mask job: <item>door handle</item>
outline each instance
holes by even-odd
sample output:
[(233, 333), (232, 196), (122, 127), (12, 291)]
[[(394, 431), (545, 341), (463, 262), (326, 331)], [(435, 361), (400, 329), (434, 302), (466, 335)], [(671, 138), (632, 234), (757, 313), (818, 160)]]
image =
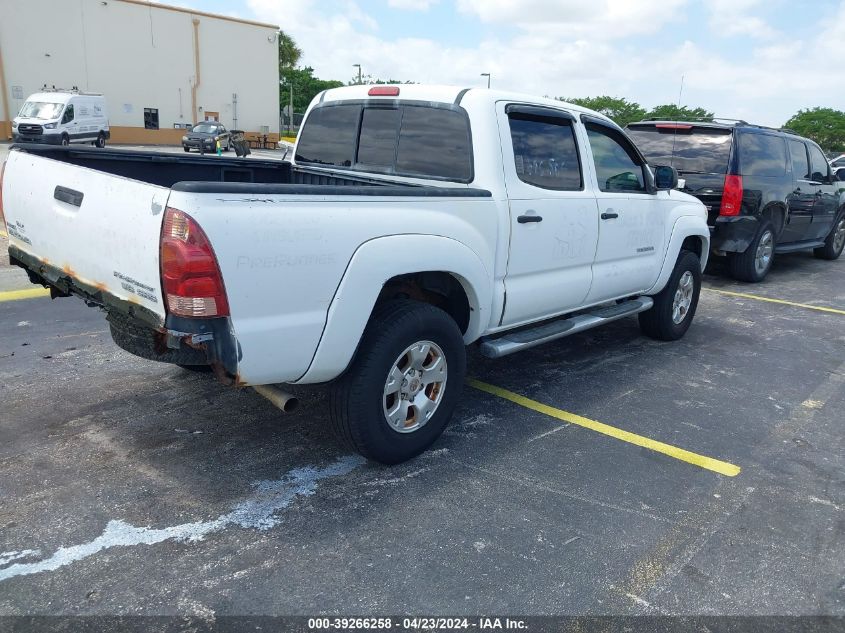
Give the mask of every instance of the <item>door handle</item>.
[(619, 218), (618, 213), (610, 211), (609, 212), (605, 212), (600, 215), (601, 219), (605, 220)]
[(517, 217), (517, 222), (521, 224), (528, 223), (535, 223), (540, 222), (543, 220), (542, 216), (536, 215), (521, 215)]

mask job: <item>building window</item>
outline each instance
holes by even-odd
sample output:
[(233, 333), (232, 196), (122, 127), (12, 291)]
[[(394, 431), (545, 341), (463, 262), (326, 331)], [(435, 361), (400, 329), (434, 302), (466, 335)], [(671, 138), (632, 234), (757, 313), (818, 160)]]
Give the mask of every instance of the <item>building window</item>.
[(154, 108), (144, 108), (144, 125), (145, 129), (159, 129), (159, 114), (158, 109)]

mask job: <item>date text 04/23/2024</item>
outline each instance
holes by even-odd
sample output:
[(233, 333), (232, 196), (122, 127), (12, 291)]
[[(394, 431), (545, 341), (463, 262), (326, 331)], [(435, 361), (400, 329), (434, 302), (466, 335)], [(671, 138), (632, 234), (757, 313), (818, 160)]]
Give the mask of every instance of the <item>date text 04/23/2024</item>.
[(483, 630), (523, 630), (527, 628), (527, 624), (524, 620), (507, 618), (489, 617), (468, 618), (464, 617), (433, 617), (373, 618), (357, 617), (351, 618), (336, 617), (332, 618), (309, 618), (307, 627), (311, 630), (380, 630), (384, 631), (395, 630), (468, 630), (472, 629)]

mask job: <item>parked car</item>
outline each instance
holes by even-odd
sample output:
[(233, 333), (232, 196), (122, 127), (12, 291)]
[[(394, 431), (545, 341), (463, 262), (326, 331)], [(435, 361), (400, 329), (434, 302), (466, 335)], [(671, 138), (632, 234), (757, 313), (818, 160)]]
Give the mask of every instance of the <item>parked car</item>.
[(490, 90), (404, 85), (346, 87), (321, 93), (310, 106), (291, 162), (162, 157), (150, 152), (115, 151), (95, 164), (82, 153), (28, 146), (11, 150), (2, 184), (11, 262), (26, 269), (34, 283), (46, 285), (58, 295), (74, 294), (105, 309), (116, 344), (144, 358), (196, 367), (210, 366), (222, 382), (254, 387), (284, 409), (294, 402), (276, 383), (331, 383), (331, 416), (342, 438), (368, 458), (392, 464), (421, 453), (442, 433), (459, 399), (466, 370), (465, 345), (479, 344), (481, 353), (497, 358), (637, 313), (643, 333), (661, 340), (679, 340), (691, 326), (710, 243), (704, 206), (696, 198), (674, 191), (678, 174), (670, 167), (651, 168), (623, 131), (603, 115), (558, 101)]
[(197, 123), (182, 139), (182, 145), (185, 152), (190, 152), (191, 149), (196, 149), (202, 152), (215, 152), (219, 141), (222, 150), (227, 152), (231, 149), (232, 143), (229, 132), (224, 125), (218, 122), (210, 121)]
[(100, 94), (81, 92), (77, 90), (44, 90), (44, 91), (30, 95), (12, 122), (13, 141), (17, 143), (43, 143), (57, 145), (68, 145), (72, 143), (89, 143), (102, 148), (110, 137), (110, 130), (105, 98)]
[(831, 167), (835, 169), (845, 167), (845, 154), (842, 154), (831, 159), (830, 162)]
[(845, 244), (845, 210), (839, 199), (833, 173), (822, 151), (816, 143), (789, 132), (752, 125), (744, 122), (720, 123), (661, 121), (645, 121), (628, 125), (628, 131), (649, 161), (670, 164), (676, 167), (681, 177), (680, 191), (696, 196), (707, 206), (713, 254), (727, 256), (731, 274), (737, 279), (750, 282), (761, 282), (770, 270), (776, 254), (811, 249), (818, 258), (834, 260), (839, 257)]

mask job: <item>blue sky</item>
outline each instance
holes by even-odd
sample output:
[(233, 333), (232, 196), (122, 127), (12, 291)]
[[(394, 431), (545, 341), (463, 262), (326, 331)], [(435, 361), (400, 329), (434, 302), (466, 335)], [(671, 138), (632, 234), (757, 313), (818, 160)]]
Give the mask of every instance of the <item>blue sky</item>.
[(304, 52), (303, 63), (314, 67), (318, 77), (349, 80), (356, 71), (351, 64), (358, 63), (374, 77), (464, 85), (483, 85), (482, 72), (491, 72), (493, 87), (549, 96), (591, 96), (601, 94), (629, 97), (647, 107), (677, 101), (682, 75), (684, 79), (683, 104), (708, 108), (720, 116), (740, 118), (778, 126), (799, 109), (818, 105), (845, 110), (845, 71), (842, 63), (845, 38), (845, 0), (790, 2), (786, 0), (591, 0), (404, 0), (179, 0), (179, 4), (204, 10), (275, 23), (295, 38)]

